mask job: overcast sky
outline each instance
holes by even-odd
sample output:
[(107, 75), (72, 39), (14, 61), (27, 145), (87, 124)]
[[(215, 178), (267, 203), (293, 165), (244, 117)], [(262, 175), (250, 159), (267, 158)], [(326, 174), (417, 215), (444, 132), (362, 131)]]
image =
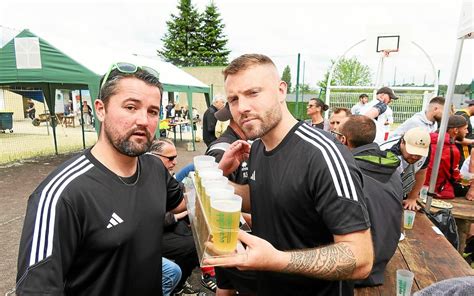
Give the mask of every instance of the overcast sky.
[[(398, 28), (401, 35), (400, 52), (385, 60), (384, 84), (405, 82), (432, 83), (433, 77), (432, 66), (421, 50), (417, 49), (411, 41), (422, 47), (432, 59), (435, 69), (441, 71), (440, 82), (446, 84), (450, 77), (456, 42), (456, 34), (458, 26), (462, 0), (319, 0), (214, 0), (226, 26), (225, 32), (229, 40), (228, 46), (231, 51), (231, 58), (250, 52), (263, 53), (272, 57), (281, 72), (287, 64), (291, 67), (293, 80), (296, 79), (297, 54), (301, 52), (301, 74), (305, 65), (304, 80), (314, 86), (322, 78), (332, 59), (336, 58), (357, 42), (368, 39), (348, 53), (348, 57), (355, 56), (368, 65), (375, 75), (380, 57), (374, 49), (375, 30), (390, 26)], [(107, 68), (98, 52), (119, 52), (152, 55), (163, 45), (161, 39), (166, 31), (166, 23), (172, 13), (177, 13), (177, 0), (118, 1), (102, 0), (80, 0), (42, 1), (0, 0), (0, 26), (20, 30), (27, 28), (81, 62), (88, 60), (87, 65), (99, 72), (105, 72)], [(474, 39), (465, 40), (457, 83), (470, 83), (474, 76)], [(199, 10), (203, 11), (209, 0), (192, 0)], [(0, 37), (7, 38), (7, 32)]]

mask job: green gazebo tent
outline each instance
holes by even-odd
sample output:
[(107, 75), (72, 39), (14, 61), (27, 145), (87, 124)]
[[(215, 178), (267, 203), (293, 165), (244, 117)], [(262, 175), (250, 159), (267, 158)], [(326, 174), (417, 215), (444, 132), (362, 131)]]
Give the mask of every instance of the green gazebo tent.
[[(105, 68), (92, 71), (28, 30), (24, 30), (13, 39), (0, 49), (0, 88), (20, 91), (31, 90), (41, 90), (49, 110), (55, 110), (55, 94), (57, 89), (88, 90), (93, 102), (98, 95), (100, 76), (108, 70)], [(134, 55), (130, 55), (124, 58), (115, 57), (113, 53), (108, 53), (101, 59), (109, 65), (115, 62), (132, 62), (138, 65), (151, 67), (160, 72), (160, 80), (163, 84), (164, 91), (169, 93), (182, 92), (187, 94), (190, 117), (192, 119), (192, 93), (204, 93), (207, 105), (210, 105), (210, 87), (173, 65), (162, 61), (156, 58), (150, 58)], [(55, 125), (52, 125), (56, 154), (58, 153)], [(195, 150), (195, 136), (194, 129), (192, 129), (193, 146)], [(98, 123), (96, 119), (96, 128), (98, 131)], [(88, 64), (87, 58), (83, 63)]]
[[(57, 89), (64, 89), (89, 90), (92, 97), (96, 97), (98, 93), (99, 83), (100, 76), (93, 72), (63, 53), (43, 39), (30, 32), (29, 30), (24, 30), (0, 49), (0, 88), (20, 91), (25, 90), (37, 90), (42, 91), (44, 98), (49, 110), (55, 110), (55, 94)], [(54, 123), (52, 126), (54, 142), (56, 154), (58, 153), (57, 146), (56, 129)]]

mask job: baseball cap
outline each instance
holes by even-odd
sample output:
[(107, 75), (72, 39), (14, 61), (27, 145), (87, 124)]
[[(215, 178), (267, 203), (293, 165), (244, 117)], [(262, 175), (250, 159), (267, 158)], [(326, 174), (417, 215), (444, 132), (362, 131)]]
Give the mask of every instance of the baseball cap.
[(469, 105), (474, 105), (474, 99), (470, 100), (466, 100), (465, 103)]
[(420, 127), (416, 127), (411, 129), (407, 131), (403, 137), (405, 142), (405, 146), (408, 153), (415, 155), (427, 156), (428, 154), (430, 144), (431, 140), (429, 132), (425, 129)]
[(394, 93), (392, 89), (388, 87), (383, 87), (379, 89), (376, 94), (379, 94), (384, 93), (388, 95), (389, 95), (390, 99), (395, 100), (399, 99), (398, 98)]
[(449, 118), (447, 128), (458, 128), (467, 125), (467, 121), (466, 120), (463, 116), (459, 115), (451, 115)]
[(228, 103), (226, 103), (224, 107), (214, 113), (215, 118), (220, 121), (227, 121), (231, 119), (232, 117), (229, 107)]

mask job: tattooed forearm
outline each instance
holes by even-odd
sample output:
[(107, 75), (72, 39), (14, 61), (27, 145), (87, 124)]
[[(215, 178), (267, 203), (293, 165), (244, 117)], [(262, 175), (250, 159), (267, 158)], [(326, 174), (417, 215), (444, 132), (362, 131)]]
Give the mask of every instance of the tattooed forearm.
[(350, 278), (356, 267), (356, 259), (353, 253), (347, 244), (343, 243), (339, 243), (316, 249), (306, 250), (290, 252), (291, 258), (289, 263), (282, 272), (297, 273), (313, 277), (330, 280), (337, 280)]

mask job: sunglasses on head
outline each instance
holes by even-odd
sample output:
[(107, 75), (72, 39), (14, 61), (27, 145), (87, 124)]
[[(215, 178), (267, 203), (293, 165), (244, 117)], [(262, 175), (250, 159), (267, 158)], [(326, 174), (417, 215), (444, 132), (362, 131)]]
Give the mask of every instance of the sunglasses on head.
[(108, 79), (110, 75), (113, 70), (117, 70), (122, 73), (127, 74), (132, 74), (136, 72), (140, 69), (145, 71), (159, 79), (159, 72), (150, 67), (144, 66), (138, 66), (131, 63), (123, 62), (119, 62), (112, 65), (111, 66), (104, 76), (104, 78), (102, 82), (101, 87), (102, 88), (108, 80)]
[(166, 156), (161, 154), (155, 153), (149, 153), (156, 156), (158, 156), (163, 157), (167, 159), (171, 162), (175, 160), (177, 157), (177, 155), (171, 156)]

